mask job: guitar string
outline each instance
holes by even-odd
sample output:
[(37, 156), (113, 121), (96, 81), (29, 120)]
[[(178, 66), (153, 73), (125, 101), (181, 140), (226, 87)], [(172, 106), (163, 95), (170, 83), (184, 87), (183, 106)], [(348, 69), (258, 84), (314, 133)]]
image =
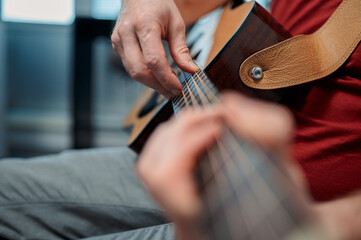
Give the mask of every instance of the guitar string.
[[(279, 234), (268, 220), (268, 211), (263, 211), (260, 209), (264, 209), (261, 204), (255, 203), (260, 201), (256, 198), (259, 197), (254, 193), (262, 190), (256, 188), (258, 187), (252, 181), (255, 175), (253, 171), (243, 171), (246, 172), (242, 174), (242, 167), (236, 166), (233, 161), (232, 154), (227, 151), (219, 141), (218, 146), (223, 154), (229, 154), (231, 160), (227, 168), (228, 169), (231, 181), (233, 179), (236, 197), (239, 209), (243, 210), (246, 217), (247, 215), (247, 223), (251, 233), (257, 234), (258, 227), (263, 224), (262, 232), (267, 232), (267, 239), (279, 239)], [(239, 189), (242, 189), (241, 194), (239, 194)], [(237, 179), (241, 179), (240, 182), (236, 181)], [(239, 159), (243, 159), (242, 157), (238, 156)], [(240, 177), (238, 174), (241, 172)]]
[[(196, 98), (191, 89), (194, 86), (189, 86), (189, 81), (188, 83), (187, 78), (182, 72), (183, 76), (184, 80), (185, 80), (183, 86), (184, 84), (184, 92), (186, 92), (186, 94), (182, 94), (184, 102), (185, 102), (185, 107), (187, 108), (191, 106), (191, 104), (194, 106), (199, 106), (198, 102), (196, 99)], [(215, 168), (213, 163), (212, 158), (210, 159), (211, 165), (211, 166), (213, 169)], [(228, 226), (230, 226), (231, 220), (226, 215), (227, 219), (227, 222), (229, 222)], [(178, 106), (179, 105), (184, 105), (180, 102), (182, 101), (177, 101)], [(228, 233), (231, 234), (232, 234), (232, 230), (231, 232), (228, 228)], [(212, 229), (214, 232), (215, 228), (213, 227), (209, 229)], [(218, 181), (216, 181), (216, 185), (218, 185)], [(220, 193), (218, 193), (217, 196), (220, 196)], [(219, 187), (215, 189), (218, 191)], [(206, 198), (206, 200), (210, 200), (208, 199)], [(214, 169), (213, 172), (215, 171)], [(233, 238), (235, 237), (234, 235)]]
[[(197, 88), (197, 84), (198, 84), (200, 83), (196, 83), (198, 82), (194, 80), (192, 76), (191, 77), (196, 87), (196, 90), (200, 93), (202, 93), (199, 95), (203, 98), (200, 100), (203, 100), (203, 103), (205, 98), (204, 97), (203, 95), (202, 97), (203, 93), (199, 87), (199, 85)], [(211, 89), (206, 89), (208, 93), (209, 92), (210, 92), (212, 96), (213, 94), (214, 96), (213, 91), (208, 91)], [(197, 74), (198, 80), (199, 78), (201, 82), (203, 79)], [(209, 88), (207, 84), (203, 84), (203, 86), (206, 86), (204, 87)], [(190, 88), (188, 85), (187, 88), (189, 91), (187, 92), (191, 92), (190, 89)], [(192, 100), (194, 101), (195, 98), (194, 95)], [(268, 187), (267, 185), (264, 186)], [(216, 99), (218, 98), (213, 98)], [(259, 198), (262, 199), (264, 198)], [(237, 149), (238, 151), (238, 148)], [(223, 152), (224, 154), (224, 151)]]
[[(264, 179), (259, 175), (259, 176), (262, 179), (263, 191), (264, 194), (266, 190), (271, 198), (272, 197), (274, 203), (277, 203), (277, 206), (280, 206), (284, 216), (294, 222), (294, 226), (297, 226), (299, 230), (297, 222), (285, 208), (280, 205), (282, 199), (278, 199), (276, 194), (272, 191), (270, 187)], [(290, 178), (285, 172), (278, 168), (273, 164), (268, 164), (272, 169), (273, 175), (284, 178), (280, 179), (289, 183)], [(241, 150), (245, 154), (243, 149), (239, 142), (237, 137), (228, 129), (225, 130), (230, 134), (227, 134), (231, 137), (227, 139), (234, 147), (237, 151)], [(203, 86), (207, 89), (209, 94), (214, 95), (213, 91), (209, 87), (204, 81), (201, 77), (197, 77)], [(249, 161), (236, 161), (240, 163), (245, 163), (252, 167), (255, 173), (259, 174), (247, 156), (246, 159)], [(258, 147), (261, 151), (263, 159), (269, 159), (263, 148)], [(258, 199), (265, 200), (264, 196), (258, 196)], [(227, 153), (227, 149), (223, 146), (224, 151), (222, 152)], [(288, 197), (289, 193), (284, 195), (284, 198)], [(261, 193), (261, 191), (255, 191), (255, 193)], [(222, 144), (222, 142), (217, 142), (218, 144)], [(254, 144), (256, 142), (253, 140)], [(194, 82), (197, 84), (197, 81)]]
[[(213, 172), (217, 172), (219, 165), (227, 166), (227, 162), (232, 162), (229, 155), (224, 154), (220, 149), (218, 143), (220, 141), (216, 141), (216, 145), (209, 149), (208, 149), (207, 153)], [(212, 103), (212, 99), (208, 97), (213, 95), (205, 95), (196, 82), (193, 77), (189, 78), (193, 81), (195, 87), (196, 93), (197, 91), (202, 105), (207, 105)], [(233, 177), (228, 175), (234, 175), (234, 170), (232, 174), (226, 167), (226, 173), (223, 174), (226, 180), (231, 186), (230, 192), (235, 192), (235, 185), (233, 181), (232, 182)], [(251, 229), (249, 224), (245, 216), (244, 210), (240, 207), (239, 210), (240, 216), (246, 228), (248, 233), (250, 233)], [(226, 219), (228, 228), (232, 226), (234, 218), (229, 212), (225, 211), (226, 213), (225, 215)], [(229, 232), (233, 239), (241, 238), (240, 233), (230, 229), (228, 229), (228, 233)], [(216, 189), (222, 189), (222, 184), (220, 187), (219, 184), (220, 180), (217, 178), (222, 177), (218, 174), (213, 177), (215, 177), (215, 181), (218, 186)], [(220, 202), (225, 202), (225, 196), (218, 191), (218, 195), (220, 199)], [(220, 158), (216, 157), (215, 154), (221, 155)], [(216, 162), (218, 162), (218, 166), (215, 166)], [(198, 74), (196, 78), (199, 78)], [(192, 95), (192, 91), (190, 94)], [(242, 233), (245, 234), (245, 232)], [(222, 162), (223, 159), (223, 164)], [(227, 197), (228, 199), (228, 194)]]
[[(216, 141), (216, 149), (220, 152), (221, 158), (215, 158), (213, 150), (215, 149), (214, 147), (210, 150), (208, 152), (211, 164), (216, 161), (222, 159), (220, 164), (224, 165), (225, 171), (227, 173), (224, 173), (232, 189), (231, 192), (235, 193), (238, 184), (240, 183), (235, 180), (240, 177), (238, 172), (236, 171), (236, 167), (233, 159), (229, 153), (230, 151), (234, 152), (234, 150), (226, 149), (222, 142), (223, 141)], [(241, 217), (249, 233), (254, 232), (255, 228), (259, 225), (262, 220), (260, 215), (250, 214), (257, 217), (258, 215), (258, 219), (253, 221), (253, 228), (249, 221), (252, 216), (248, 215), (248, 221), (245, 216), (247, 215), (243, 206), (242, 208), (242, 203), (244, 206), (244, 202), (245, 201), (241, 202), (240, 195), (236, 194), (238, 209), (241, 214)], [(192, 76), (192, 81), (194, 82), (196, 89), (200, 96), (202, 103), (206, 102), (206, 97), (199, 87), (197, 82)], [(277, 235), (271, 224), (267, 220), (269, 230), (272, 235), (268, 235), (268, 239), (278, 239)], [(243, 180), (247, 179), (249, 183), (249, 177), (246, 176), (253, 172), (249, 172), (241, 173)], [(237, 234), (232, 236), (235, 238), (239, 237), (239, 231), (232, 230), (230, 234)], [(225, 202), (231, 196), (227, 195), (225, 197), (223, 193), (221, 201)], [(228, 128), (222, 140), (229, 138), (229, 133)], [(257, 209), (253, 201), (247, 201), (248, 203), (253, 205), (253, 209)], [(242, 150), (242, 147), (240, 153), (246, 159), (248, 158)], [(257, 198), (256, 194), (253, 192), (260, 192), (252, 190), (253, 194)], [(202, 79), (197, 73), (197, 79)], [(237, 146), (236, 151), (240, 150)], [(230, 211), (231, 214), (233, 211)], [(233, 221), (229, 221), (232, 223)]]
[[(209, 163), (211, 164), (211, 168), (216, 169), (218, 170), (218, 166), (215, 166), (215, 163), (219, 161), (214, 156), (215, 155), (214, 151), (208, 151)], [(225, 216), (228, 223), (226, 226), (231, 226), (232, 220), (230, 219), (231, 217), (228, 212), (227, 213)], [(195, 91), (198, 91), (201, 98), (201, 103), (202, 101), (204, 105), (205, 99), (205, 95), (204, 97), (200, 90), (200, 89), (196, 87)], [(219, 182), (218, 178), (222, 176), (218, 174), (216, 176), (215, 174), (215, 179), (216, 185), (219, 187), (216, 187), (216, 190), (220, 189), (220, 187), (218, 183)], [(241, 218), (242, 216), (243, 221), (245, 224), (246, 228), (250, 228), (248, 226), (248, 221), (245, 220), (245, 218), (242, 213)], [(236, 237), (235, 233), (236, 235), (235, 231), (230, 231), (230, 229), (228, 229), (228, 231), (233, 237), (234, 238)], [(216, 195), (220, 196), (224, 196), (223, 195), (219, 193), (219, 190)], [(232, 185), (231, 181), (229, 181), (229, 177), (228, 179), (226, 175), (225, 177), (231, 184)], [(223, 199), (219, 201), (221, 202), (225, 200)], [(190, 89), (189, 85), (187, 89)], [(216, 170), (213, 170), (213, 172), (216, 172)], [(241, 237), (242, 236), (237, 236), (239, 237)], [(221, 158), (224, 159), (224, 157)], [(250, 232), (250, 230), (247, 231)], [(194, 101), (194, 96), (193, 99)], [(222, 197), (217, 197), (220, 198)]]
[[(201, 103), (206, 104), (204, 103), (209, 104), (210, 100), (209, 102), (210, 99), (206, 99), (206, 97), (197, 84), (195, 84), (195, 91), (198, 92), (201, 99)], [(211, 165), (212, 163), (212, 168), (214, 169), (218, 167), (215, 167), (215, 162), (218, 161), (218, 160), (214, 158), (214, 152), (212, 151), (208, 151), (210, 160)], [(249, 228), (249, 224), (248, 223), (245, 219), (243, 215), (242, 216), (244, 223), (245, 221), (246, 228)], [(230, 179), (232, 179), (232, 177), (230, 178), (229, 177), (227, 178), (230, 183), (232, 186), (232, 181), (229, 180)], [(224, 156), (221, 158), (225, 159), (225, 153)], [(235, 232), (233, 231), (229, 231), (234, 234)], [(229, 213), (228, 212), (227, 217), (228, 219), (229, 217), (228, 218)], [(248, 232), (251, 232), (249, 229)], [(190, 89), (189, 85), (188, 88), (189, 89)], [(217, 178), (217, 174), (215, 177)], [(233, 221), (228, 221), (231, 222)], [(234, 237), (236, 237), (235, 235)], [(192, 92), (191, 93), (192, 95)], [(193, 98), (194, 100), (194, 97)]]
[[(225, 137), (222, 139), (223, 141), (216, 141), (216, 145), (220, 152), (220, 155), (226, 160), (224, 163), (225, 169), (229, 176), (228, 180), (235, 191), (237, 185), (236, 180), (239, 176), (239, 172), (236, 171), (236, 167), (235, 162), (231, 156), (230, 152), (234, 152), (235, 151), (229, 148), (228, 151), (223, 143), (221, 142), (225, 141), (233, 140), (228, 136), (230, 132), (228, 128), (227, 128), (225, 133)], [(205, 98), (205, 94), (199, 89), (199, 84), (196, 80), (192, 78), (196, 87), (196, 88), (200, 95), (203, 102)], [(246, 159), (248, 158), (242, 148), (236, 147), (236, 151), (241, 150), (238, 152), (243, 158), (239, 157), (239, 159)], [(243, 179), (247, 179), (248, 183), (250, 181), (250, 177), (247, 177), (247, 175), (251, 175), (253, 172), (247, 171), (240, 175), (243, 175)], [(239, 210), (243, 211), (242, 205), (238, 195), (236, 193), (237, 201), (238, 199)], [(272, 226), (270, 226), (273, 238), (273, 239), (277, 239), (276, 232), (272, 228)], [(247, 228), (252, 230), (250, 226), (247, 221), (244, 222), (247, 223)], [(197, 73), (197, 79), (203, 80)], [(253, 193), (254, 196), (257, 197), (256, 194)], [(223, 199), (224, 203), (227, 199)], [(258, 219), (259, 222), (263, 219)], [(268, 235), (269, 240), (271, 236)], [(261, 192), (259, 191), (252, 191), (255, 192)], [(213, 151), (209, 151), (210, 154)], [(202, 85), (207, 85), (206, 83)], [(213, 92), (212, 90), (208, 92)], [(229, 196), (224, 196), (227, 198)], [(242, 216), (244, 219), (243, 213)], [(258, 225), (253, 226), (257, 227)], [(218, 98), (213, 98), (216, 99)]]
[[(187, 91), (188, 95), (188, 97), (186, 97), (183, 93), (183, 100), (185, 101), (186, 105), (186, 107), (190, 107), (192, 105), (191, 104), (195, 106), (199, 105), (197, 100), (196, 100), (194, 95), (193, 95), (191, 90), (188, 81), (185, 81), (184, 84), (184, 91)], [(220, 186), (218, 186), (218, 181), (215, 181), (215, 184), (219, 187), (216, 187), (217, 195), (212, 197), (214, 198), (215, 197), (220, 198), (221, 194), (219, 193), (218, 189), (220, 189)], [(214, 163), (214, 159), (213, 162), (211, 157), (209, 160), (209, 162), (211, 165), (212, 171), (214, 172), (216, 168), (213, 163)], [(216, 228), (218, 226), (213, 226), (209, 228), (209, 230), (214, 232), (215, 237), (217, 233)], [(226, 216), (227, 219), (225, 220), (229, 223), (225, 226), (230, 226), (231, 220)], [(207, 205), (209, 206), (212, 204), (209, 202), (210, 198), (205, 198), (205, 201), (207, 201)], [(201, 166), (204, 161), (197, 162), (200, 169), (202, 168)], [(229, 231), (231, 230), (227, 228), (227, 234), (228, 232), (231, 236), (232, 235), (232, 231)], [(235, 237), (237, 237), (233, 235), (233, 239)], [(211, 221), (210, 223), (212, 224), (213, 222)], [(186, 79), (185, 76), (184, 79)], [(226, 236), (221, 236), (224, 237)]]
[[(182, 100), (183, 102), (182, 96), (178, 96), (175, 98), (171, 100), (176, 103), (176, 105), (182, 106)], [(188, 92), (188, 89), (187, 88), (183, 88), (183, 90), (185, 93), (186, 99), (190, 98), (189, 91), (190, 93), (191, 92), (190, 88)], [(184, 85), (184, 82), (188, 82), (187, 79), (187, 77), (185, 76), (183, 71), (180, 71), (180, 72), (182, 75), (184, 81), (182, 81), (182, 85)]]
[[(263, 181), (262, 177), (256, 175), (259, 175), (256, 169), (253, 169), (242, 162), (249, 162), (249, 165), (252, 165), (251, 162), (246, 160), (237, 162), (239, 166), (238, 168), (234, 161), (230, 161), (230, 170), (237, 169), (241, 171), (248, 168), (248, 170), (243, 171), (243, 179), (251, 186), (250, 190), (252, 195), (251, 199), (255, 200), (259, 203), (256, 205), (255, 201), (248, 201), (248, 204), (251, 204), (253, 209), (257, 209), (257, 211), (263, 210), (262, 212), (263, 218), (254, 221), (252, 226), (252, 230), (255, 230), (262, 220), (265, 220), (268, 231), (272, 235), (275, 240), (279, 238), (277, 231), (274, 227), (270, 221), (269, 216), (272, 211), (278, 206), (278, 202), (270, 193), (271, 190), (267, 188)], [(244, 195), (242, 196), (238, 196), (239, 202), (242, 208), (249, 209), (252, 207), (245, 207), (244, 197), (249, 197)], [(226, 149), (225, 145), (219, 142), (219, 147), (224, 154), (229, 154), (231, 155), (230, 151)], [(239, 159), (249, 159), (245, 152), (239, 151), (240, 154)], [(234, 142), (229, 139), (225, 139), (225, 141)], [(280, 221), (280, 218), (277, 219)]]
[[(183, 100), (187, 101), (191, 101), (194, 106), (199, 107), (200, 107), (200, 104), (196, 100), (194, 95), (192, 91), (190, 91), (190, 87), (188, 82), (186, 81), (185, 80), (185, 85), (190, 95), (190, 98), (186, 98)], [(209, 162), (211, 166), (212, 171), (215, 172), (217, 168), (215, 165), (216, 159), (215, 161), (214, 155), (207, 151), (207, 153), (209, 157)], [(219, 184), (219, 180), (218, 179), (219, 175), (215, 176), (215, 183), (216, 187), (215, 189), (216, 193), (216, 197), (219, 199), (221, 199), (221, 192), (218, 190), (222, 188), (221, 187)], [(225, 215), (227, 223), (226, 226), (231, 226), (232, 220), (232, 218), (231, 220), (228, 214), (226, 215)], [(231, 231), (228, 227), (227, 229), (229, 234), (234, 238), (238, 236), (233, 235), (235, 231)], [(213, 229), (214, 231), (214, 228), (210, 228)]]
[[(198, 88), (198, 92), (201, 92), (200, 89)], [(188, 89), (190, 89), (190, 87), (188, 86)], [(193, 97), (193, 98), (195, 98)], [(203, 98), (204, 99), (204, 97)], [(193, 99), (194, 100), (194, 99)], [(187, 101), (186, 102), (187, 102)], [(203, 101), (204, 102), (204, 101)]]
[[(264, 215), (268, 216), (267, 213), (267, 209), (275, 209), (273, 208), (275, 207), (271, 208), (270, 201), (265, 201), (266, 199), (267, 198), (263, 197), (268, 195), (272, 198), (273, 192), (266, 194), (270, 190), (268, 185), (266, 185), (264, 181), (258, 182), (262, 184), (258, 184), (263, 187), (262, 191), (252, 191), (255, 193), (256, 199), (261, 199), (265, 205), (259, 205), (262, 206), (269, 206), (266, 208), (262, 208), (264, 209), (266, 214)], [(229, 152), (221, 141), (217, 142), (224, 155), (228, 154)], [(237, 146), (237, 144), (235, 144), (240, 142), (235, 139), (233, 140), (235, 141), (230, 141), (230, 139), (228, 139), (233, 145), (235, 147), (236, 151), (241, 150), (242, 152), (243, 148), (242, 146)], [(283, 211), (286, 209), (281, 208), (281, 213), (283, 213), (283, 219), (285, 219), (285, 216), (288, 215), (286, 211)], [(275, 200), (278, 198), (274, 197), (273, 198), (272, 202), (274, 206), (279, 203), (279, 201)], [(274, 232), (272, 224), (270, 224), (268, 217), (267, 220), (268, 225), (271, 229), (270, 230)], [(254, 190), (256, 187), (255, 182), (257, 182), (258, 181), (251, 181)], [(232, 170), (235, 166), (233, 161), (231, 161), (231, 165), (234, 165), (229, 168), (230, 169)], [(245, 162), (252, 167), (250, 160)], [(249, 181), (251, 177), (245, 177), (245, 179)], [(263, 196), (259, 196), (259, 193), (263, 192)], [(256, 169), (253, 169), (253, 172), (258, 173)], [(244, 155), (244, 159), (248, 159), (248, 157)], [(233, 158), (228, 157), (228, 159), (234, 160), (233, 159)], [(231, 133), (228, 128), (227, 132)], [(281, 206), (277, 205), (278, 209)], [(243, 164), (243, 161), (239, 162)], [(242, 170), (245, 167), (241, 167)], [(199, 79), (202, 81), (202, 78)], [(248, 173), (246, 172), (245, 176)], [(208, 86), (207, 84), (204, 85)], [(259, 178), (256, 179), (259, 180)], [(258, 197), (257, 195), (258, 192)]]
[[(285, 178), (289, 181), (290, 179), (289, 175), (283, 170), (283, 172), (280, 167), (275, 167), (275, 164), (269, 164), (275, 169), (272, 171), (277, 172), (273, 175), (277, 176), (281, 176)], [(258, 143), (249, 136), (248, 135), (249, 141), (253, 144), (258, 147), (258, 148), (262, 153), (263, 154), (265, 159), (269, 159), (269, 153), (265, 152), (265, 150), (262, 146), (261, 148)], [(225, 129), (228, 130), (230, 136), (231, 137), (234, 139), (231, 143), (239, 143), (238, 138), (232, 133), (234, 132), (229, 131), (229, 129)], [(205, 88), (209, 88), (207, 84), (201, 79), (203, 78), (199, 78), (199, 79), (205, 87)], [(209, 89), (208, 93), (213, 94), (215, 94)], [(242, 149), (242, 147), (240, 145), (239, 148), (235, 148), (238, 149)], [(276, 165), (281, 166), (281, 164), (278, 164)], [(216, 97), (217, 101), (219, 100)], [(282, 180), (284, 180), (283, 178)]]
[[(249, 194), (245, 195), (248, 201), (244, 201), (245, 197), (243, 197), (242, 205), (240, 200), (240, 196), (236, 194), (236, 186), (240, 183), (242, 179), (236, 182), (236, 179), (240, 177), (238, 172), (236, 170), (233, 159), (229, 153), (230, 151), (235, 152), (231, 150), (227, 150), (221, 145), (222, 141), (217, 141), (216, 146), (218, 151), (222, 157), (220, 159), (229, 160), (222, 164), (222, 160), (220, 164), (224, 165), (225, 171), (227, 173), (221, 172), (228, 181), (232, 189), (229, 188), (230, 194), (222, 194), (222, 202), (224, 203), (231, 197), (232, 193), (235, 195), (238, 209), (241, 214), (241, 217), (249, 233), (254, 232), (253, 230), (259, 225), (263, 218), (253, 212), (254, 213), (247, 212), (247, 208), (244, 208), (244, 202), (246, 202), (253, 205), (251, 209), (257, 209), (252, 198), (250, 194)], [(273, 233), (267, 235), (269, 239), (278, 239), (276, 234), (270, 226), (269, 229)], [(233, 232), (235, 239), (239, 235), (239, 231), (237, 233), (233, 228), (232, 234)], [(227, 132), (227, 131), (223, 140), (229, 138)], [(231, 215), (235, 211), (229, 211), (227, 215)], [(201, 96), (204, 95), (199, 89), (197, 89)], [(245, 173), (243, 179), (249, 179)], [(213, 153), (215, 148), (212, 148), (213, 151), (209, 151), (209, 153)], [(214, 154), (212, 154), (210, 157), (214, 159)], [(255, 219), (252, 224), (251, 218)], [(216, 161), (220, 161), (217, 157)], [(236, 229), (239, 230), (239, 225)], [(198, 83), (195, 83), (197, 87)], [(248, 215), (247, 220), (245, 219)], [(236, 151), (239, 149), (237, 147)], [(204, 96), (201, 98), (204, 99)], [(244, 156), (246, 158), (248, 157)]]
[[(238, 211), (226, 211), (228, 210), (224, 209), (226, 219), (228, 224), (226, 224), (228, 231), (232, 237), (232, 239), (245, 239), (242, 237), (247, 237), (251, 231), (251, 228), (247, 219), (246, 218), (245, 214), (244, 209), (240, 208), (237, 208)], [(217, 157), (216, 155), (217, 151), (208, 150), (207, 153), (209, 160), (209, 161), (212, 166), (212, 168), (216, 168), (215, 164), (217, 161), (219, 165), (218, 159), (222, 157)], [(223, 181), (221, 180), (223, 174), (224, 181), (231, 183), (230, 178), (232, 177), (228, 177), (226, 173), (223, 173), (222, 175), (218, 174), (214, 177), (214, 182), (218, 183)], [(238, 221), (236, 220), (240, 220), (242, 221), (244, 226), (245, 226), (246, 231), (234, 231), (233, 224)], [(225, 190), (221, 183), (217, 185), (215, 189), (222, 189), (223, 191), (221, 194), (219, 190), (217, 193), (219, 200), (220, 203), (225, 202), (225, 200), (223, 194)], [(234, 194), (235, 192), (235, 188), (231, 187), (229, 195)], [(231, 213), (235, 213), (237, 212), (237, 216)], [(212, 212), (212, 208), (208, 211)], [(218, 151), (219, 155), (221, 155), (222, 154)]]

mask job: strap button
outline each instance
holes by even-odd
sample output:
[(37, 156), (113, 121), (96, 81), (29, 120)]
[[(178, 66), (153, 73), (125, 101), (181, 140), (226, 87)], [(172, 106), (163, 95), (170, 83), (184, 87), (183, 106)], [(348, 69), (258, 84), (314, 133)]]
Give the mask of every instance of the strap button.
[(263, 70), (259, 67), (254, 67), (251, 72), (251, 76), (254, 80), (258, 80), (262, 79), (263, 75)]

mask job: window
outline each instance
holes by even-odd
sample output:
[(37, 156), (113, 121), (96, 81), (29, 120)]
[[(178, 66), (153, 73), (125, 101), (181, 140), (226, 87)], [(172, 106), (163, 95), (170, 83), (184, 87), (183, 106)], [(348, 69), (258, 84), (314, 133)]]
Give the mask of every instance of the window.
[(71, 24), (73, 21), (75, 16), (74, 9), (74, 0), (1, 0), (1, 18), (3, 21), (18, 22), (34, 23), (51, 24), (60, 24), (64, 25)]

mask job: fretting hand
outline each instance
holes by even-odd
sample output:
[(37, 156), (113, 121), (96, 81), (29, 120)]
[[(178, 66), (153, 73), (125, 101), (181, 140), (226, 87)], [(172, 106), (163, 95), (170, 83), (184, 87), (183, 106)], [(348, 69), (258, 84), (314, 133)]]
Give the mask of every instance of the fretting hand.
[(148, 190), (161, 205), (169, 215), (170, 219), (175, 222), (179, 239), (189, 240), (201, 238), (195, 230), (193, 223), (197, 221), (197, 216), (200, 210), (200, 201), (198, 197), (197, 190), (193, 177), (193, 173), (198, 157), (221, 136), (224, 126), (228, 125), (232, 130), (245, 138), (251, 138), (268, 149), (274, 152), (287, 168), (298, 186), (300, 197), (303, 197), (322, 227), (335, 239), (361, 239), (361, 192), (325, 203), (315, 203), (311, 201), (306, 189), (299, 167), (291, 160), (290, 151), (293, 127), (292, 119), (286, 110), (273, 104), (252, 100), (246, 97), (233, 93), (223, 96), (222, 105), (211, 108), (188, 110), (179, 116), (164, 124), (155, 131), (144, 148), (139, 160), (137, 167), (138, 172)]
[(204, 109), (196, 109), (186, 110), (177, 117), (159, 127), (152, 135), (141, 153), (137, 167), (138, 172), (150, 192), (163, 207), (176, 224), (176, 228), (180, 239), (201, 239), (192, 227), (198, 213), (200, 204), (198, 199), (197, 190), (193, 176), (194, 171), (198, 157), (222, 134), (225, 125), (229, 126), (236, 132), (245, 137), (250, 137), (277, 154), (280, 158), (285, 159), (289, 157), (288, 151), (291, 141), (292, 122), (289, 113), (281, 107), (253, 100), (234, 93), (224, 95), (221, 105)]

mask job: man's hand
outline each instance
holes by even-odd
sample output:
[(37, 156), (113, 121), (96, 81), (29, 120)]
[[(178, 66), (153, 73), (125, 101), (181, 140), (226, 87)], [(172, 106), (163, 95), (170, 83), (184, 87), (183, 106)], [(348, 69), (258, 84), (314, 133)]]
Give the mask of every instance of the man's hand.
[(304, 180), (299, 168), (290, 157), (290, 150), (293, 127), (292, 119), (286, 110), (276, 105), (253, 100), (234, 93), (224, 95), (222, 103), (218, 106), (212, 108), (187, 110), (177, 118), (173, 119), (159, 127), (152, 135), (139, 158), (137, 169), (139, 174), (149, 191), (162, 206), (169, 215), (170, 219), (175, 222), (179, 238), (189, 240), (201, 238), (192, 226), (200, 209), (200, 201), (198, 197), (197, 190), (193, 177), (193, 173), (198, 157), (220, 137), (225, 126), (229, 126), (234, 131), (245, 138), (253, 139), (275, 153), (281, 161), (285, 164), (298, 186), (301, 197), (303, 196), (322, 226), (332, 237), (331, 239), (361, 239), (361, 192), (325, 203), (315, 203), (311, 201), (303, 184)]
[(292, 130), (292, 121), (288, 112), (282, 108), (274, 105), (252, 100), (237, 94), (225, 94), (221, 105), (212, 108), (187, 110), (168, 122), (159, 127), (152, 135), (139, 158), (137, 170), (149, 191), (162, 206), (176, 224), (179, 239), (200, 239), (197, 232), (192, 228), (193, 219), (196, 219), (200, 207), (196, 186), (194, 181), (193, 174), (198, 157), (221, 136), (226, 124), (243, 137), (253, 139), (273, 151), (283, 160), (289, 157), (288, 151), (291, 142)]
[(122, 59), (124, 65), (131, 77), (147, 86), (152, 88), (168, 98), (181, 94), (181, 85), (177, 78), (170, 67), (166, 58), (165, 51), (161, 40), (166, 40), (169, 44), (170, 52), (176, 64), (183, 70), (189, 72), (194, 72), (199, 69), (193, 62), (190, 56), (185, 40), (185, 25), (176, 5), (173, 0), (124, 0), (122, 8), (116, 26), (112, 35), (112, 39), (113, 47)]

